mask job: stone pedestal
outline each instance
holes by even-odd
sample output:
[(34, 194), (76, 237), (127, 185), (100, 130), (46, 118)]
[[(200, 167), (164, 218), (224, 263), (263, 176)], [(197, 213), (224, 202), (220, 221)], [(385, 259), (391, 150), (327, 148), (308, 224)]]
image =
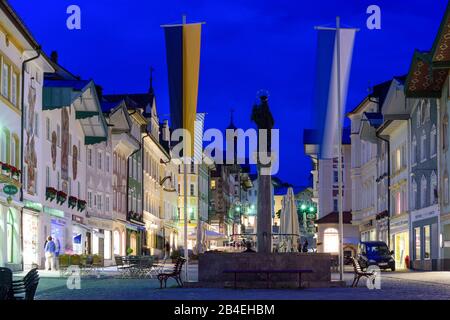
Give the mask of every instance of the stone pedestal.
[(272, 210), (271, 183), (271, 175), (261, 175), (261, 169), (259, 166), (258, 171), (258, 195), (257, 210), (258, 208), (257, 217), (257, 252), (264, 253), (270, 253), (272, 250)]

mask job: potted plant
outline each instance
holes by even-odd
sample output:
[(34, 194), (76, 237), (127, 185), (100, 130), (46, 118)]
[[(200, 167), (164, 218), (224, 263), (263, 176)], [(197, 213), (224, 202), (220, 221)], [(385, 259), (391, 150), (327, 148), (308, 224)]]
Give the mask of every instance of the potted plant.
[(18, 168), (11, 166), (11, 177), (17, 181), (19, 181), (20, 177), (20, 175), (21, 171)]
[(133, 249), (129, 247), (130, 248), (127, 248), (126, 252), (128, 257), (130, 255), (133, 253)]
[(69, 208), (73, 209), (77, 204), (78, 200), (77, 198), (73, 196), (69, 196), (68, 205)]
[(62, 191), (58, 191), (57, 194), (57, 203), (61, 204), (62, 205), (67, 199), (67, 195), (66, 193)]
[(54, 200), (55, 199), (57, 194), (57, 190), (55, 188), (51, 187), (47, 187), (46, 190), (46, 200), (50, 200), (50, 202)]
[(10, 175), (11, 173), (11, 169), (10, 165), (9, 165), (6, 163), (1, 163), (2, 174), (5, 175)]
[(86, 201), (84, 200), (78, 199), (77, 206), (77, 210), (81, 212), (85, 210), (86, 206)]

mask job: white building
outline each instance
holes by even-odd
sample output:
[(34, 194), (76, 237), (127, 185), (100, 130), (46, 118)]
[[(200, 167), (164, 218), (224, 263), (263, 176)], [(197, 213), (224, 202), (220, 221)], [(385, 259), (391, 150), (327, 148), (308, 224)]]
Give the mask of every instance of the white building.
[[(43, 247), (39, 246), (37, 217), (38, 212), (26, 210), (22, 217), (23, 200), (36, 199), (37, 195), (37, 159), (40, 149), (36, 144), (41, 133), (40, 118), (38, 112), (41, 108), (43, 77), (43, 73), (54, 71), (45, 55), (38, 53), (38, 44), (6, 1), (1, 1), (0, 6), (0, 163), (0, 267), (6, 266), (14, 270), (23, 269), (24, 264), (29, 265), (39, 262), (39, 258)], [(31, 180), (24, 181), (22, 173), (31, 171)], [(24, 125), (30, 124), (28, 132), (22, 132), (22, 120)], [(32, 165), (26, 168), (21, 167), (24, 161), (28, 161)], [(24, 108), (28, 108), (30, 113), (21, 113)], [(36, 207), (39, 212), (40, 207), (37, 203)], [(20, 192), (23, 185), (23, 194)], [(30, 153), (25, 155), (24, 151)]]

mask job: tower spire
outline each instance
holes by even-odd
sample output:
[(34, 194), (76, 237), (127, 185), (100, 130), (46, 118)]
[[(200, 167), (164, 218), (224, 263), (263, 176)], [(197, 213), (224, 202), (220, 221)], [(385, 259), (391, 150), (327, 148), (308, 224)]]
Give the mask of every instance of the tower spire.
[(153, 84), (153, 75), (154, 69), (151, 65), (150, 70), (150, 82), (149, 93), (152, 94), (154, 93)]

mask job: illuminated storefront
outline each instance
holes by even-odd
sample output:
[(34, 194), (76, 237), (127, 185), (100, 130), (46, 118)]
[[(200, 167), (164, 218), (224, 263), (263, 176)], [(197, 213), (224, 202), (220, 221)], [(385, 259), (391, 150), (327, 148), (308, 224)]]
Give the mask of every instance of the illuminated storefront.
[(390, 249), (394, 251), (394, 256), (396, 268), (397, 270), (406, 268), (405, 260), (407, 256), (411, 258), (409, 250), (409, 216), (406, 214), (405, 214), (392, 218), (390, 227), (391, 233)]

